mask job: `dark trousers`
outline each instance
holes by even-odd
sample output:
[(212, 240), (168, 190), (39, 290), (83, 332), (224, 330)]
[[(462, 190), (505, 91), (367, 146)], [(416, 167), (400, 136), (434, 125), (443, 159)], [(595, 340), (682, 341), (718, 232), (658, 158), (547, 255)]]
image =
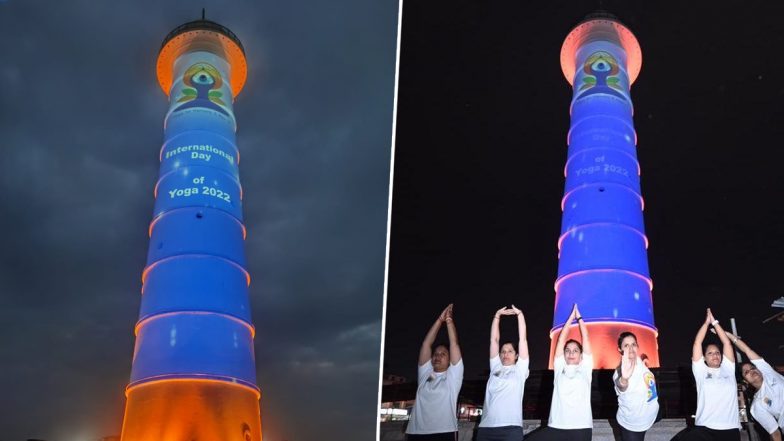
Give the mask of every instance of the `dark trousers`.
[(687, 432), (673, 438), (673, 441), (740, 441), (740, 433), (739, 429), (720, 430), (716, 430), (701, 426), (696, 426)]
[(627, 429), (620, 425), (621, 439), (623, 441), (644, 441), (646, 432), (645, 431), (641, 432), (637, 432), (631, 431)]
[(500, 427), (479, 427), (477, 433), (476, 441), (522, 441), (524, 434), (523, 427), (519, 426), (504, 426)]
[(592, 435), (592, 429), (560, 429), (549, 427), (544, 427), (533, 432), (524, 439), (527, 441), (532, 441), (536, 440), (541, 441), (591, 441)]
[(423, 434), (407, 434), (407, 441), (457, 441), (457, 432), (445, 432), (447, 433)]

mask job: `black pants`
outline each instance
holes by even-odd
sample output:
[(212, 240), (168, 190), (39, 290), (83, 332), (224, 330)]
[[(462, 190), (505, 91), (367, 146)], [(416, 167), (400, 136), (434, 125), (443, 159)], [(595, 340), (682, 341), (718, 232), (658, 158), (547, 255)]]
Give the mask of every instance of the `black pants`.
[(560, 429), (549, 427), (543, 427), (545, 428), (538, 429), (525, 438), (526, 441), (532, 441), (536, 440), (541, 441), (591, 441), (592, 435), (592, 429)]
[(407, 441), (457, 441), (457, 432), (445, 432), (447, 433), (423, 434), (407, 434)]
[(645, 431), (641, 432), (637, 432), (631, 431), (627, 429), (620, 425), (621, 439), (623, 441), (644, 441), (646, 432)]
[(522, 441), (524, 434), (523, 427), (519, 426), (504, 426), (500, 427), (479, 427), (477, 434), (476, 441)]
[(695, 426), (693, 429), (672, 439), (679, 441), (740, 441), (740, 433), (739, 429), (720, 430), (716, 430), (701, 426)]

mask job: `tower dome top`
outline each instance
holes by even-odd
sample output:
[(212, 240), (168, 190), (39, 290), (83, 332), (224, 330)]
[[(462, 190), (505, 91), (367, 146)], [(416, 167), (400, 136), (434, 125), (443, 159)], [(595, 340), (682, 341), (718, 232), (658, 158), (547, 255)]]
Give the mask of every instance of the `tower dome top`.
[(168, 96), (173, 82), (174, 61), (184, 53), (201, 50), (214, 53), (226, 59), (230, 67), (229, 84), (235, 97), (242, 89), (247, 78), (247, 66), (244, 48), (238, 37), (226, 27), (216, 22), (205, 19), (203, 14), (201, 19), (185, 23), (176, 27), (163, 39), (157, 62), (157, 74), (160, 86)]
[(614, 43), (622, 47), (626, 53), (627, 61), (626, 69), (629, 77), (630, 84), (634, 82), (638, 76), (642, 66), (642, 54), (640, 46), (634, 34), (614, 15), (605, 11), (597, 11), (588, 15), (571, 30), (565, 39), (561, 49), (560, 60), (563, 73), (569, 83), (573, 83), (575, 72), (575, 56), (578, 49), (583, 45), (590, 42), (602, 40)]

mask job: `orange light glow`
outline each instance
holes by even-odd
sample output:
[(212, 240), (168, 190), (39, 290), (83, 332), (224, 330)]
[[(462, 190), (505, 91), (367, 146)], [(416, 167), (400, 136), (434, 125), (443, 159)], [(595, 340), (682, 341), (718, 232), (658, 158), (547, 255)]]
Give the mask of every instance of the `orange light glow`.
[[(566, 275), (555, 281), (554, 288), (556, 295), (559, 291), (559, 286), (564, 280), (580, 275), (584, 274), (588, 272), (622, 272), (639, 278), (645, 281), (648, 285), (650, 290), (653, 291), (653, 282), (650, 278), (635, 272), (621, 269), (604, 268), (606, 269), (592, 269), (574, 272)], [(557, 298), (556, 301), (557, 304)]]
[(221, 381), (194, 379), (172, 379), (146, 383), (130, 388), (127, 392), (127, 400), (121, 441), (182, 441), (205, 440), (238, 441), (262, 441), (260, 417), (259, 393), (253, 389), (236, 384)]
[(165, 213), (165, 212), (157, 216), (151, 221), (149, 226), (148, 229), (148, 237), (150, 238), (152, 237), (152, 233), (155, 225), (162, 217)]
[(617, 44), (623, 48), (627, 57), (627, 64), (626, 68), (630, 85), (634, 83), (640, 73), (642, 62), (642, 52), (638, 41), (631, 31), (618, 21), (606, 19), (594, 19), (582, 23), (577, 26), (568, 34), (561, 48), (560, 60), (563, 73), (569, 83), (572, 84), (575, 76), (575, 56), (577, 51), (582, 45), (599, 39)]
[(172, 170), (164, 174), (159, 175), (159, 177), (154, 187), (154, 198), (157, 199), (158, 189), (161, 182), (167, 177), (178, 171), (179, 170)]
[[(187, 209), (197, 207), (203, 208), (203, 206), (187, 206), (181, 207), (162, 212), (153, 219), (150, 224), (148, 228), (148, 235), (151, 239), (154, 227), (164, 216), (178, 211), (179, 210)], [(241, 221), (232, 215), (231, 218), (239, 224), (242, 231), (243, 236), (243, 240), (246, 239), (247, 233), (246, 227), (244, 225)]]
[[(623, 332), (628, 331), (634, 333), (637, 338), (639, 348), (637, 353), (648, 355), (648, 367), (660, 367), (657, 337), (659, 332), (646, 326), (623, 322), (586, 322), (594, 359), (594, 369), (613, 369), (617, 367), (621, 356), (617, 350), (617, 338)], [(549, 369), (553, 368), (553, 356), (560, 327), (550, 332), (551, 343), (549, 365)], [(569, 331), (569, 338), (581, 341), (580, 334), (578, 326), (572, 326)]]
[(560, 252), (563, 242), (567, 237), (567, 236), (576, 234), (579, 230), (590, 227), (601, 226), (616, 227), (632, 231), (640, 236), (643, 240), (645, 245), (645, 249), (648, 249), (649, 242), (646, 235), (638, 230), (630, 226), (624, 224), (612, 222), (593, 222), (579, 225), (568, 230), (559, 237), (557, 245)]
[[(223, 260), (232, 264), (237, 267), (245, 274), (246, 278), (247, 285), (250, 286), (251, 280), (250, 275), (245, 268), (233, 261), (219, 256), (200, 254), (189, 254), (185, 256), (192, 257), (207, 257), (219, 259)], [(176, 255), (159, 260), (148, 266), (143, 270), (142, 277), (142, 284), (144, 284), (146, 280), (148, 273), (156, 266), (162, 262), (168, 261), (170, 259), (182, 258), (182, 255)]]
[(181, 55), (188, 52), (198, 50), (207, 50), (225, 58), (230, 66), (230, 77), (229, 82), (234, 98), (238, 95), (242, 89), (247, 78), (247, 65), (245, 56), (241, 48), (229, 38), (215, 31), (203, 30), (192, 30), (178, 35), (168, 41), (164, 47), (160, 50), (157, 62), (157, 75), (159, 83), (164, 93), (168, 96), (172, 88), (174, 73), (174, 62)]
[(255, 326), (235, 316), (217, 312), (209, 311), (192, 311), (187, 310), (183, 311), (176, 311), (156, 314), (154, 315), (148, 316), (137, 322), (134, 328), (134, 335), (138, 337), (138, 333), (142, 326), (151, 321), (157, 319), (175, 315), (187, 314), (194, 315), (207, 315), (220, 316), (226, 318), (244, 326), (250, 331), (251, 339), (255, 338)]
[(579, 190), (585, 189), (589, 187), (610, 187), (608, 186), (617, 187), (631, 192), (638, 197), (640, 201), (641, 211), (644, 211), (644, 201), (641, 195), (631, 188), (625, 185), (609, 182), (596, 182), (594, 183), (584, 184), (572, 189), (563, 196), (561, 203), (561, 209), (563, 213), (565, 206), (567, 198), (575, 192)]

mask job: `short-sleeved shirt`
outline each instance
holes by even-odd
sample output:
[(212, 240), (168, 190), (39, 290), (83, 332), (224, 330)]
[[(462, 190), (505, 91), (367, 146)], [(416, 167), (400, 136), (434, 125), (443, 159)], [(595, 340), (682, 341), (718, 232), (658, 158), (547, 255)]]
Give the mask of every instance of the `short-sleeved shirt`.
[(751, 407), (751, 412), (754, 417), (765, 429), (769, 433), (773, 433), (780, 428), (784, 429), (784, 377), (773, 369), (764, 359), (752, 360), (751, 361), (763, 375), (763, 383), (760, 389), (755, 393)]
[(524, 389), (524, 384), (529, 374), (529, 360), (519, 358), (515, 364), (508, 366), (503, 365), (498, 355), (490, 359), (490, 374), (487, 384), (482, 416), (479, 427), (523, 426), (522, 404)]
[(614, 371), (613, 381), (618, 400), (617, 422), (628, 431), (641, 432), (647, 431), (655, 422), (659, 409), (657, 387), (655, 377), (638, 356), (635, 366), (625, 391), (619, 391), (616, 380), (620, 377), (618, 370)]
[(702, 356), (698, 361), (693, 361), (692, 368), (697, 388), (697, 409), (695, 425), (717, 430), (725, 430), (740, 428), (737, 384), (735, 376), (735, 364), (723, 356), (720, 368), (711, 368), (706, 365)]
[(428, 434), (450, 432), (454, 432), (458, 430), (456, 414), (457, 399), (463, 381), (464, 366), (461, 359), (455, 364), (450, 364), (446, 371), (439, 373), (434, 372), (431, 360), (418, 367), (418, 387), (414, 407), (406, 430), (407, 434)]
[(592, 355), (584, 354), (581, 362), (577, 365), (567, 365), (564, 357), (561, 353), (554, 358), (554, 386), (548, 426), (560, 429), (578, 429), (593, 428), (593, 422), (591, 406), (591, 390), (593, 359)]

